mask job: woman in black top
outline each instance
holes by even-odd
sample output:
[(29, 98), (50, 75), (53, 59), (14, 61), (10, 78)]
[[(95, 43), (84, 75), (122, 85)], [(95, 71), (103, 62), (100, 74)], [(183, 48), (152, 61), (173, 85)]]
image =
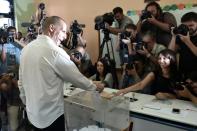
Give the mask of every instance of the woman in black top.
[(121, 90), (117, 92), (117, 95), (124, 94), (129, 93), (127, 92), (134, 91), (144, 89), (147, 85), (151, 85), (151, 93), (152, 95), (156, 95), (157, 98), (161, 99), (172, 98), (176, 98), (175, 92), (174, 91), (173, 86), (176, 80), (177, 70), (176, 56), (174, 52), (172, 50), (166, 49), (159, 53), (158, 60), (159, 66), (157, 70), (155, 71), (150, 72), (143, 80), (127, 88)]

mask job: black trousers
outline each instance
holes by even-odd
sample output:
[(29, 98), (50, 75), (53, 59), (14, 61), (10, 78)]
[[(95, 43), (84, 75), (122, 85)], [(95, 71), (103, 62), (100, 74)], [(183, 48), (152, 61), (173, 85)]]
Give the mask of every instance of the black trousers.
[(65, 122), (64, 115), (62, 115), (54, 121), (51, 125), (45, 128), (41, 129), (37, 128), (38, 127), (34, 127), (34, 131), (65, 131)]

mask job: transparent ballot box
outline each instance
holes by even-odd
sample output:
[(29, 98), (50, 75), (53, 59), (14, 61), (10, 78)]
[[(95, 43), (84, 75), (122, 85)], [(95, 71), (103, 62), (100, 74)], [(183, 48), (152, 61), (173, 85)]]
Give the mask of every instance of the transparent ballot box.
[(129, 117), (129, 99), (122, 96), (113, 97), (112, 99), (106, 99), (102, 97), (100, 97), (100, 93), (95, 92), (84, 91), (69, 97), (65, 99), (65, 115), (68, 131), (118, 131), (122, 130), (128, 127), (130, 122)]

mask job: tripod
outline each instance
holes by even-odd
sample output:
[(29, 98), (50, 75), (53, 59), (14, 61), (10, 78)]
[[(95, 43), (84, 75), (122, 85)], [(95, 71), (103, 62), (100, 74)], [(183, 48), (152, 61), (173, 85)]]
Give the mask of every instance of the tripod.
[[(116, 64), (115, 59), (114, 52), (111, 39), (109, 35), (109, 31), (105, 29), (103, 31), (104, 35), (102, 43), (100, 46), (99, 51), (99, 57), (98, 59), (102, 57), (103, 53), (103, 50), (106, 44), (107, 52), (104, 57), (107, 61), (110, 67), (111, 68), (109, 68), (113, 77), (113, 86), (114, 88), (118, 88), (118, 78), (116, 72)], [(111, 58), (109, 47), (110, 46), (112, 52), (112, 56)]]

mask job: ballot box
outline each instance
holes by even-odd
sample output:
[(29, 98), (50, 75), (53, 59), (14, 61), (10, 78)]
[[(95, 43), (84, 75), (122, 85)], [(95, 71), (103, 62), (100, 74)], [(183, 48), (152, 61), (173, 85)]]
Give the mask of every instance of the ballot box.
[(67, 97), (65, 100), (65, 116), (67, 128), (68, 131), (89, 131), (87, 130), (96, 131), (115, 131), (119, 131), (128, 127), (130, 122), (129, 117), (129, 99), (122, 96), (117, 96), (110, 99), (107, 99), (102, 97), (101, 98), (99, 93), (95, 91), (93, 92), (88, 91), (84, 91), (79, 93), (72, 96)]

